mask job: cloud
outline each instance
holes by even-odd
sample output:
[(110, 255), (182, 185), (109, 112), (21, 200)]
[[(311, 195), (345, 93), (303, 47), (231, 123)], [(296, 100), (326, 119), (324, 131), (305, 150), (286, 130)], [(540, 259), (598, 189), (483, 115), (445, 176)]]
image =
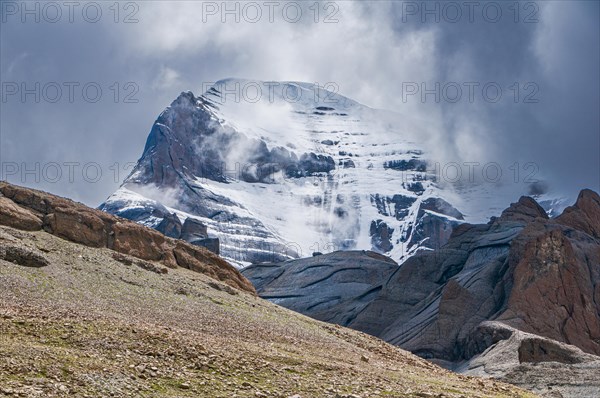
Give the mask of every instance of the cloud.
[(179, 199), (182, 193), (178, 189), (174, 188), (168, 188), (156, 186), (155, 184), (149, 184), (147, 185), (136, 185), (133, 187), (129, 187), (127, 188), (132, 189), (143, 197), (157, 202), (165, 206), (175, 208), (179, 205)]
[(181, 83), (180, 78), (180, 74), (175, 70), (165, 66), (162, 66), (158, 74), (151, 87), (156, 90), (164, 90), (174, 86), (180, 85)]
[[(136, 23), (122, 23), (132, 10), (121, 9), (117, 24), (107, 2), (101, 22), (89, 23), (76, 16), (76, 22), (22, 22), (11, 17), (2, 27), (1, 81), (34, 83), (95, 82), (103, 88), (102, 100), (95, 103), (86, 102), (79, 91), (74, 102), (63, 99), (57, 103), (13, 100), (2, 104), (0, 155), (2, 162), (94, 162), (103, 166), (103, 179), (92, 184), (79, 177), (75, 182), (62, 180), (55, 183), (18, 178), (16, 182), (32, 185), (96, 205), (113, 192), (127, 173), (126, 166), (138, 158), (155, 117), (182, 91), (191, 90), (198, 96), (204, 83), (232, 76), (263, 80), (294, 80), (323, 83), (336, 82), (341, 93), (371, 107), (391, 109), (403, 116), (397, 121), (413, 127), (431, 149), (434, 160), (497, 162), (507, 167), (515, 162), (535, 162), (552, 190), (571, 195), (584, 186), (599, 190), (598, 95), (598, 4), (594, 2), (536, 2), (538, 23), (515, 23), (507, 8), (501, 21), (495, 24), (483, 19), (479, 8), (472, 23), (465, 16), (457, 23), (425, 21), (406, 13), (406, 2), (334, 2), (336, 9), (324, 8), (329, 2), (320, 2), (317, 24), (311, 2), (301, 2), (303, 19), (290, 24), (278, 8), (271, 23), (265, 9), (259, 22), (221, 23), (221, 14), (205, 16), (207, 2), (137, 2)], [(493, 104), (478, 98), (473, 103), (464, 100), (454, 103), (403, 97), (406, 83), (426, 84), (429, 89), (438, 83), (496, 82), (503, 88), (503, 100)], [(529, 91), (523, 86), (529, 82), (537, 83), (539, 104), (512, 103), (511, 85), (519, 82), (520, 100)], [(333, 11), (338, 23), (324, 23), (323, 19)], [(506, 191), (507, 204), (518, 193)], [(117, 162), (119, 171), (116, 179), (111, 167)], [(527, 10), (521, 2), (521, 20)], [(123, 102), (126, 97), (138, 102)]]

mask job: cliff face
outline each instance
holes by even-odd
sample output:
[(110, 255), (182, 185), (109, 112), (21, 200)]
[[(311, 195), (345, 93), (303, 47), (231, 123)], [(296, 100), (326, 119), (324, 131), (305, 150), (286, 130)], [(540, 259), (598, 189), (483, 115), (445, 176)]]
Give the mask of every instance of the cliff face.
[(525, 331), (541, 335), (576, 346), (587, 352), (600, 355), (600, 196), (593, 191), (584, 190), (580, 194), (575, 204), (567, 209), (557, 219), (544, 221), (538, 220), (528, 224), (520, 234), (511, 251), (510, 262), (514, 282), (508, 302), (506, 312), (499, 317), (507, 323)]
[(200, 272), (238, 289), (254, 293), (254, 287), (234, 267), (207, 249), (169, 238), (161, 233), (128, 220), (123, 219), (69, 200), (43, 192), (16, 186), (1, 182), (0, 187), (0, 224), (22, 230), (33, 231), (41, 230), (73, 242), (96, 248), (107, 248), (119, 253), (129, 255), (142, 260), (160, 263), (170, 268), (181, 267)]

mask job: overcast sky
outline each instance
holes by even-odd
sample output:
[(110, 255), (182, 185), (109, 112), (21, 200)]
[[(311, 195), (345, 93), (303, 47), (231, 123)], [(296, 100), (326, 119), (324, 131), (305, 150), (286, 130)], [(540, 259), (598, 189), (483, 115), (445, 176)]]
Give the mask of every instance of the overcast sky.
[[(424, 138), (435, 162), (498, 162), (506, 174), (516, 161), (523, 172), (545, 179), (553, 192), (573, 197), (583, 187), (600, 190), (599, 56), (600, 16), (598, 1), (501, 2), (388, 2), (376, 1), (297, 2), (286, 6), (286, 2), (227, 3), (231, 14), (224, 13), (222, 2), (179, 1), (123, 2), (80, 2), (70, 6), (62, 2), (1, 2), (0, 65), (2, 88), (0, 123), (0, 158), (3, 179), (46, 190), (97, 206), (118, 187), (143, 150), (145, 140), (156, 117), (182, 91), (192, 90), (198, 96), (206, 83), (229, 77), (269, 80), (294, 80), (336, 84), (340, 93), (368, 106), (389, 109), (426, 124), (433, 134)], [(422, 97), (421, 88), (433, 89), (439, 84), (439, 103), (433, 93)], [(456, 86), (463, 90), (458, 100)], [(530, 162), (535, 168), (523, 168)]]

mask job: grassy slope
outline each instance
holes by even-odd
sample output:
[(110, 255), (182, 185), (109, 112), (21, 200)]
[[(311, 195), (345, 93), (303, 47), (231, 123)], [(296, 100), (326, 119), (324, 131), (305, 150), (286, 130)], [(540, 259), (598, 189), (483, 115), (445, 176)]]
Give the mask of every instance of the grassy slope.
[(0, 395), (51, 397), (55, 396), (94, 397), (124, 396), (163, 397), (287, 397), (297, 394), (301, 397), (534, 397), (529, 393), (502, 383), (453, 374), (375, 338), (347, 329), (322, 323), (292, 312), (250, 295), (238, 292), (205, 276), (184, 269), (168, 270), (168, 274), (160, 274), (116, 261), (111, 250), (89, 248), (71, 243), (42, 232), (27, 233), (0, 226), (0, 245), (26, 246), (48, 258), (50, 265), (43, 268), (28, 268), (0, 260)]

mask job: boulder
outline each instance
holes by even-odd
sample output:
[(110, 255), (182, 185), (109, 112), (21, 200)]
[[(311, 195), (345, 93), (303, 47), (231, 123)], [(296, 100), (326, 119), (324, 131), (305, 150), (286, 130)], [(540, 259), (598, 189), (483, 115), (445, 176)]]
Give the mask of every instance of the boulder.
[(0, 248), (0, 259), (3, 260), (27, 267), (41, 268), (49, 265), (48, 260), (38, 251), (27, 247), (8, 245), (3, 244)]

